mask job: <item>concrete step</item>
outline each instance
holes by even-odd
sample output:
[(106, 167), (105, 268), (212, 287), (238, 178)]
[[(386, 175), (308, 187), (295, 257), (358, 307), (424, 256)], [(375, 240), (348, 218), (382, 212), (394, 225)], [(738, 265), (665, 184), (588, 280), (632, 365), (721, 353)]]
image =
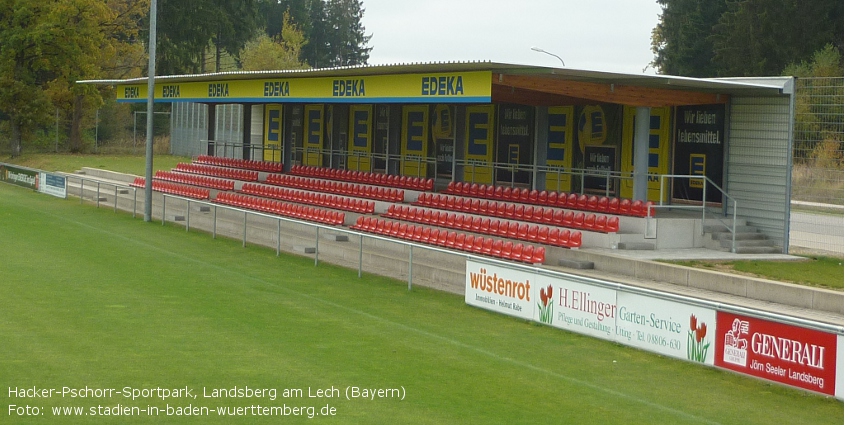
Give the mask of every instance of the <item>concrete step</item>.
[[(759, 233), (737, 233), (734, 240), (763, 240), (767, 238), (766, 234)], [(710, 237), (714, 240), (726, 240), (730, 241), (732, 238), (732, 234), (729, 232), (719, 232), (717, 233), (713, 233)]]
[[(762, 239), (758, 240), (736, 240), (736, 247), (769, 247), (774, 246), (774, 241), (767, 239)], [(731, 240), (729, 239), (727, 240), (721, 240), (720, 244), (722, 248), (731, 248)]]
[(655, 246), (654, 243), (642, 242), (619, 242), (617, 245), (617, 249), (622, 250), (654, 250)]
[[(703, 227), (705, 233), (715, 233), (730, 232), (725, 226), (721, 225), (707, 225)], [(738, 224), (735, 229), (737, 233), (757, 233), (758, 229), (754, 226), (744, 225), (740, 225)]]
[[(782, 249), (778, 247), (772, 246), (761, 246), (743, 247), (737, 246), (735, 253), (740, 254), (771, 254), (782, 253)], [(726, 251), (730, 249), (728, 248)]]

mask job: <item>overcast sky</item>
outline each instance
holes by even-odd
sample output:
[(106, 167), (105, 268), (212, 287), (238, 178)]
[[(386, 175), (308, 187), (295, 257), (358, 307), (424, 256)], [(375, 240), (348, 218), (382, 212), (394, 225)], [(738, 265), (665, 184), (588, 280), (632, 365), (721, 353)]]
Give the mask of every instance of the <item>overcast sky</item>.
[[(654, 57), (650, 47), (651, 30), (655, 27), (661, 9), (655, 0), (427, 0), (420, 1), (399, 0), (363, 0), (365, 10), (363, 21), (367, 34), (373, 35), (368, 46), (373, 47), (368, 64), (387, 64), (421, 62), (486, 60), (498, 62), (544, 66), (560, 66), (560, 61), (552, 56), (530, 50), (533, 45), (561, 57), (568, 68), (630, 73), (641, 73)], [(650, 67), (645, 73), (655, 74)]]

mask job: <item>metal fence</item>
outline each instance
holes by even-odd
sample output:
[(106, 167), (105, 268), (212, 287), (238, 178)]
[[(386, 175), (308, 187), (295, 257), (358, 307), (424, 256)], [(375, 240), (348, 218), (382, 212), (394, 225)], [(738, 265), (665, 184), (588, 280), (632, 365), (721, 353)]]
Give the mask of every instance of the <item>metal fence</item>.
[(792, 204), (790, 220), (790, 253), (800, 253), (806, 251), (842, 255), (845, 243), (843, 239), (843, 191), (845, 187), (843, 183), (843, 104), (843, 77), (827, 78), (799, 78), (796, 82), (793, 162), (792, 179)]

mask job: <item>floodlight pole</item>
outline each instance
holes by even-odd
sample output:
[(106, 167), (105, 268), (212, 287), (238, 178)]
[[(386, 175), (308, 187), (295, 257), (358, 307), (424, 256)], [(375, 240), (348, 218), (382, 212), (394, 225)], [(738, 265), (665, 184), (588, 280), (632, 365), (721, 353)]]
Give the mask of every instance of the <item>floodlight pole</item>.
[(531, 47), (531, 50), (534, 51), (546, 54), (554, 57), (560, 60), (562, 67), (566, 67), (565, 66), (563, 59), (559, 56), (543, 49), (538, 47)]
[(151, 0), (150, 13), (149, 57), (148, 74), (147, 107), (147, 124), (146, 147), (145, 176), (145, 198), (144, 221), (148, 222), (152, 220), (152, 190), (153, 168), (153, 121), (154, 115), (153, 110), (155, 94), (155, 75), (156, 53), (156, 32), (157, 0)]

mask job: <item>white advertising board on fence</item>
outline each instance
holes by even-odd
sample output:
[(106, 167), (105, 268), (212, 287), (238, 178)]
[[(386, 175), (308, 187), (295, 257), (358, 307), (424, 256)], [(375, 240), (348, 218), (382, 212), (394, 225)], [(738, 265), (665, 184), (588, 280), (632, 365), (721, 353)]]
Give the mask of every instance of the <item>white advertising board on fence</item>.
[(713, 365), (716, 316), (715, 310), (652, 297), (619, 291), (617, 295), (618, 308), (616, 342), (676, 358)]
[(534, 298), (535, 274), (520, 271), (467, 260), (465, 302), (470, 305), (529, 320), (534, 318)]
[(543, 276), (539, 276), (534, 280), (538, 282), (537, 307), (533, 320), (563, 329), (607, 340), (613, 340), (616, 329), (615, 321), (617, 310), (616, 291), (609, 289)]
[(39, 172), (39, 180), (38, 191), (43, 193), (62, 198), (67, 198), (67, 179), (63, 176), (43, 172)]
[(839, 334), (757, 318), (741, 316), (686, 299), (672, 300), (659, 294), (652, 294), (577, 277), (472, 260), (467, 260), (466, 304), (591, 336), (671, 357), (729, 370), (836, 397), (843, 399), (843, 336)]

